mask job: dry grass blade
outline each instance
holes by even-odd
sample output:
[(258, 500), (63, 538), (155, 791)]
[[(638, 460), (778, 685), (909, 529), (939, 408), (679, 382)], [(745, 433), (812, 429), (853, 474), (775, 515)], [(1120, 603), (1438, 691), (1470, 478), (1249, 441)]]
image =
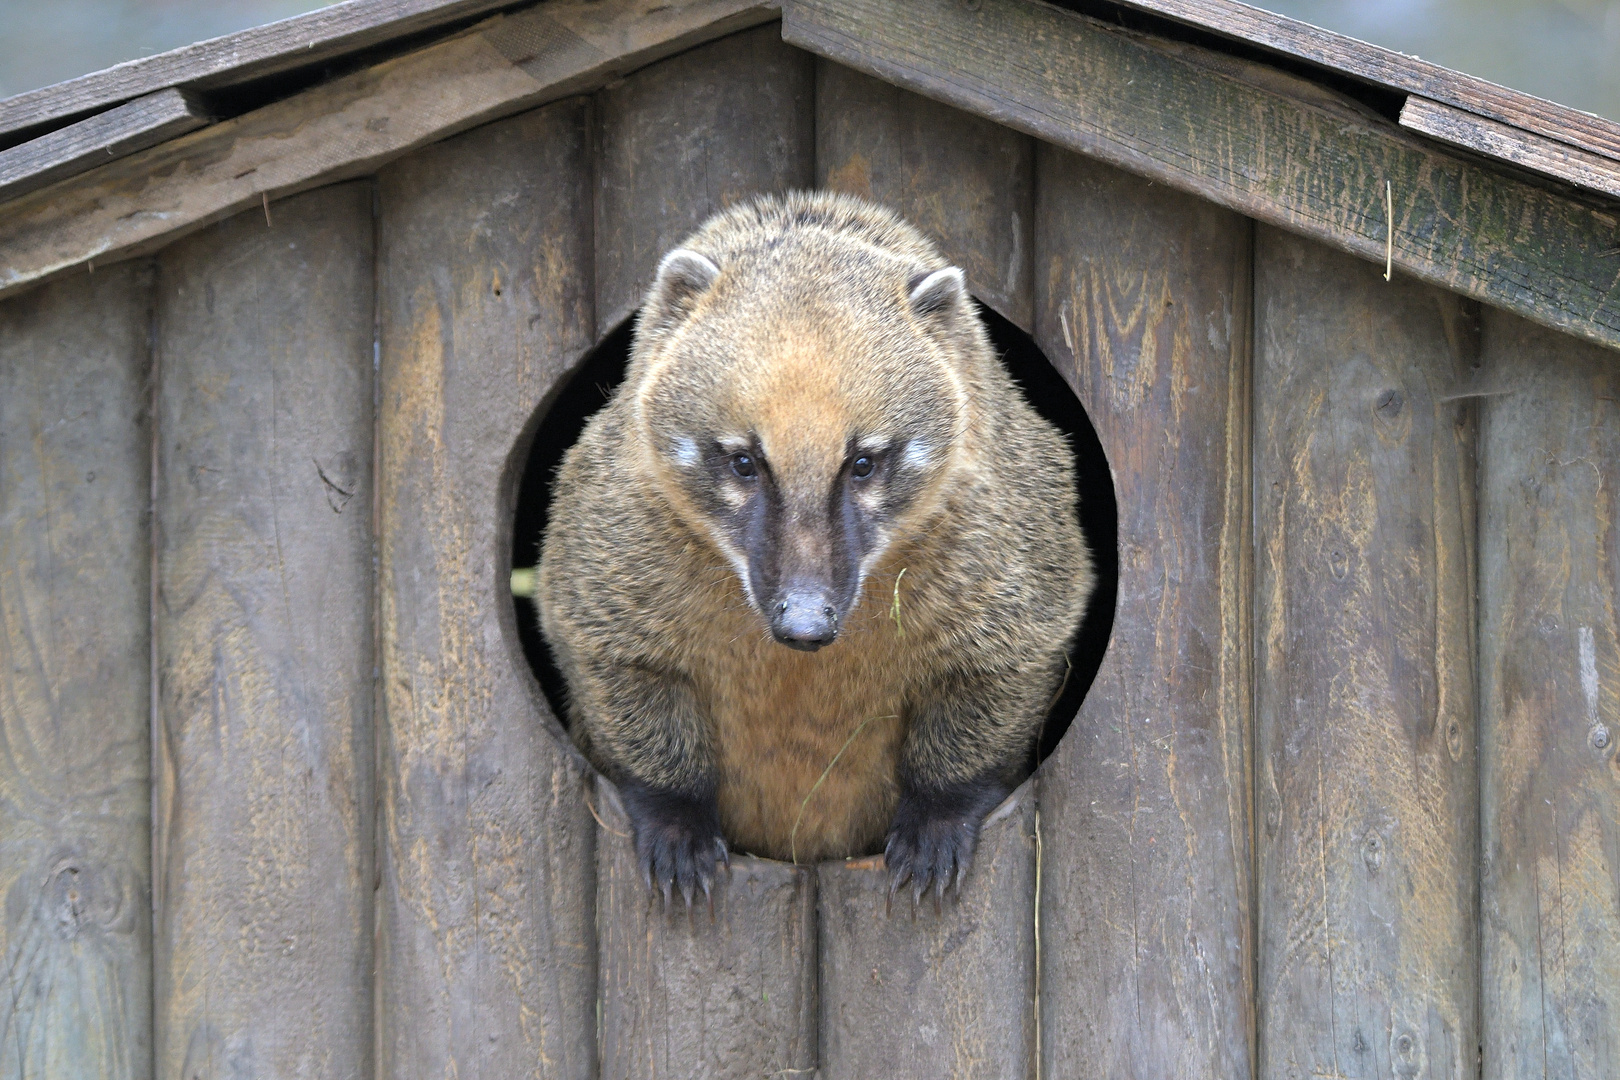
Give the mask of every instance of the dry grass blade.
[(899, 637), (904, 637), (905, 633), (900, 616), (900, 599), (899, 595), (900, 585), (907, 568), (902, 568), (895, 580), (890, 614), (896, 626)]

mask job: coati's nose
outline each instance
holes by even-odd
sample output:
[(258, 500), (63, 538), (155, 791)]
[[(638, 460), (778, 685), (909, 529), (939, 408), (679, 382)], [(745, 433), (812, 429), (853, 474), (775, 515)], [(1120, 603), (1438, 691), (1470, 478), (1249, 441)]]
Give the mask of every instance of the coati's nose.
[(829, 602), (824, 591), (809, 589), (789, 589), (777, 603), (772, 613), (771, 628), (775, 640), (790, 647), (806, 651), (814, 651), (832, 642), (837, 634), (837, 610)]

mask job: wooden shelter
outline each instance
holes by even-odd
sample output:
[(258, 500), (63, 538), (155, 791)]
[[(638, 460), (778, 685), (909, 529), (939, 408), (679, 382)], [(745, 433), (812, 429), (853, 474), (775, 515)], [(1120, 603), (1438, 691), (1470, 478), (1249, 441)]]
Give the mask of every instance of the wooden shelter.
[[(0, 499), (0, 1077), (1113, 1078), (1620, 1077), (1620, 294), (1620, 126), (1222, 0), (545, 0), (357, 0), (0, 102)], [(819, 184), (890, 203), (938, 239), (984, 301), (1033, 335), (1088, 409), (1116, 477), (1120, 571), (1113, 640), (1089, 697), (1056, 754), (991, 818), (960, 902), (888, 919), (874, 860), (801, 867), (740, 857), (710, 919), (649, 908), (616, 795), (567, 744), (517, 646), (507, 581), (516, 472), (548, 402), (580, 358), (633, 311), (659, 254), (713, 210), (750, 193)]]

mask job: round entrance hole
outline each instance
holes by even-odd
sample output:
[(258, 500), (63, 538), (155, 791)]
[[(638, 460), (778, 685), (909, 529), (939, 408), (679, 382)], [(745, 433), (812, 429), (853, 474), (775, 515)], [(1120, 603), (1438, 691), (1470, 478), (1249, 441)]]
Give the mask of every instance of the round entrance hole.
[[(978, 308), (997, 354), (1038, 413), (1063, 432), (1073, 452), (1080, 498), (1079, 519), (1094, 559), (1097, 585), (1070, 653), (1071, 670), (1048, 713), (1030, 762), (1032, 768), (1052, 752), (1075, 716), (1099, 668), (1111, 634), (1117, 587), (1117, 511), (1111, 473), (1102, 446), (1078, 398), (1028, 334), (982, 303)], [(583, 360), (540, 419), (521, 478), (514, 523), (513, 570), (521, 573), (537, 565), (541, 539), (547, 522), (554, 474), (566, 451), (577, 441), (589, 417), (605, 405), (625, 376), (632, 343), (633, 320), (627, 320), (608, 334)], [(515, 596), (517, 626), (522, 648), (555, 715), (567, 727), (566, 687), (540, 632), (537, 608), (527, 597)]]

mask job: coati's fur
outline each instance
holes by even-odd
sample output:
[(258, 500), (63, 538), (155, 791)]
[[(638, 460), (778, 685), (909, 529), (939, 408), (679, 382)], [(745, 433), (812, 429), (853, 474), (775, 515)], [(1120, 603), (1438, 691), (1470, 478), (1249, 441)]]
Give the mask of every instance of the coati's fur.
[(1060, 434), (1033, 411), (993, 354), (961, 277), (918, 232), (885, 209), (844, 196), (810, 193), (758, 198), (713, 217), (663, 260), (638, 318), (627, 379), (566, 456), (558, 472), (537, 585), (543, 630), (567, 681), (573, 734), (590, 760), (623, 789), (644, 871), (665, 890), (705, 888), (726, 847), (801, 861), (869, 852), (883, 839), (893, 883), (940, 890), (966, 870), (982, 816), (1011, 790), (1066, 669), (1066, 652), (1093, 586), (1090, 557), (1079, 529), (1071, 453)]

